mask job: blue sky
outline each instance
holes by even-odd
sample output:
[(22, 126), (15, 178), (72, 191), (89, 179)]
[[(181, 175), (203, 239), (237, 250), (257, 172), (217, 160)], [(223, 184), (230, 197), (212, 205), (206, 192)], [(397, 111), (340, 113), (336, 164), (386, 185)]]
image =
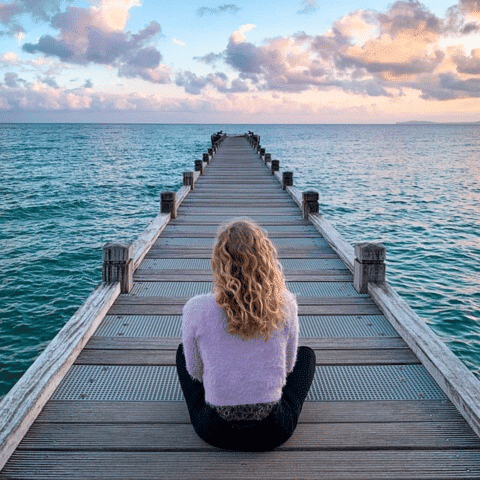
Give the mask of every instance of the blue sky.
[(480, 0), (462, 0), (458, 2), (409, 0), (392, 2), (370, 0), (338, 2), (322, 2), (318, 0), (242, 1), (227, 3), (210, 1), (98, 0), (83, 1), (39, 0), (0, 1), (0, 121), (71, 122), (262, 123), (389, 123), (408, 120), (457, 121), (480, 121)]

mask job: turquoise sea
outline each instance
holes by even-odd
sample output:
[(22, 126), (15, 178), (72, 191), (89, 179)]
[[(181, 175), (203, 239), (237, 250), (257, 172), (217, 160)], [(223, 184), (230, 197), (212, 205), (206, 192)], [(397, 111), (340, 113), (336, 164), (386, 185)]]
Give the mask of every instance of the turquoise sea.
[(322, 212), (352, 244), (358, 241), (380, 241), (387, 247), (387, 279), (418, 314), (476, 375), (480, 378), (480, 125), (135, 125), (101, 124), (2, 124), (0, 128), (0, 398), (5, 395), (101, 280), (102, 247), (107, 241), (135, 239), (158, 212), (160, 191), (180, 188), (183, 170), (192, 170), (194, 161), (210, 146), (210, 135), (221, 129), (228, 133), (242, 133), (251, 130), (261, 135), (261, 143), (284, 168), (294, 171), (294, 184), (302, 190), (314, 189), (319, 191)]

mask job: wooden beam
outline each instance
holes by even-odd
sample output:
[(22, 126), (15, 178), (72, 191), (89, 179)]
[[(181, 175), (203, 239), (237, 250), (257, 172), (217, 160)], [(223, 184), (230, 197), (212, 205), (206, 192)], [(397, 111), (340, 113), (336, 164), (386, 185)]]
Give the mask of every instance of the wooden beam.
[(74, 362), (120, 293), (120, 283), (113, 284), (102, 284), (97, 287), (26, 372), (0, 403), (0, 471), (5, 464), (48, 400), (70, 367)]

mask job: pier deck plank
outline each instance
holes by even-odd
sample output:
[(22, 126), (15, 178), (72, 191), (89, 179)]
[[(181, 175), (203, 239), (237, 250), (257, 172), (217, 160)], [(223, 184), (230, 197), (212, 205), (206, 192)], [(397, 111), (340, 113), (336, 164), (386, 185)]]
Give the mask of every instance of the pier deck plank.
[[(351, 291), (352, 274), (309, 221), (302, 218), (299, 208), (243, 137), (227, 137), (178, 210), (178, 217), (169, 222), (135, 272), (133, 292), (119, 296), (71, 369), (44, 408), (0, 474), (0, 479), (80, 479), (87, 478), (198, 479), (229, 478), (241, 480), (257, 478), (288, 479), (480, 479), (480, 439), (441, 391), (369, 295), (361, 295)], [(213, 278), (209, 263), (218, 224), (235, 216), (246, 216), (260, 223), (276, 246), (289, 288), (297, 294), (301, 329), (300, 344), (313, 347), (317, 358), (316, 387), (309, 392), (296, 431), (286, 443), (274, 451), (259, 454), (221, 451), (200, 440), (193, 430), (174, 375), (161, 380), (161, 372), (174, 372), (175, 351), (180, 341), (181, 308), (192, 294), (211, 290)], [(123, 383), (125, 372), (134, 379), (124, 381), (133, 392), (114, 383), (100, 394), (96, 389), (114, 370)]]

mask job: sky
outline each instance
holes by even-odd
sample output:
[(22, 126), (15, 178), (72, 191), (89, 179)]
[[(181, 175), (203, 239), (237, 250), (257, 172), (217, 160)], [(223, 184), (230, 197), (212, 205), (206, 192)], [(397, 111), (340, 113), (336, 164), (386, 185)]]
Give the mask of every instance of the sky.
[(16, 0), (5, 2), (0, 1), (0, 122), (237, 123), (392, 123), (404, 121), (469, 122), (480, 121), (480, 0), (461, 0), (457, 3), (442, 0), (389, 2), (380, 0), (329, 2), (317, 0)]

